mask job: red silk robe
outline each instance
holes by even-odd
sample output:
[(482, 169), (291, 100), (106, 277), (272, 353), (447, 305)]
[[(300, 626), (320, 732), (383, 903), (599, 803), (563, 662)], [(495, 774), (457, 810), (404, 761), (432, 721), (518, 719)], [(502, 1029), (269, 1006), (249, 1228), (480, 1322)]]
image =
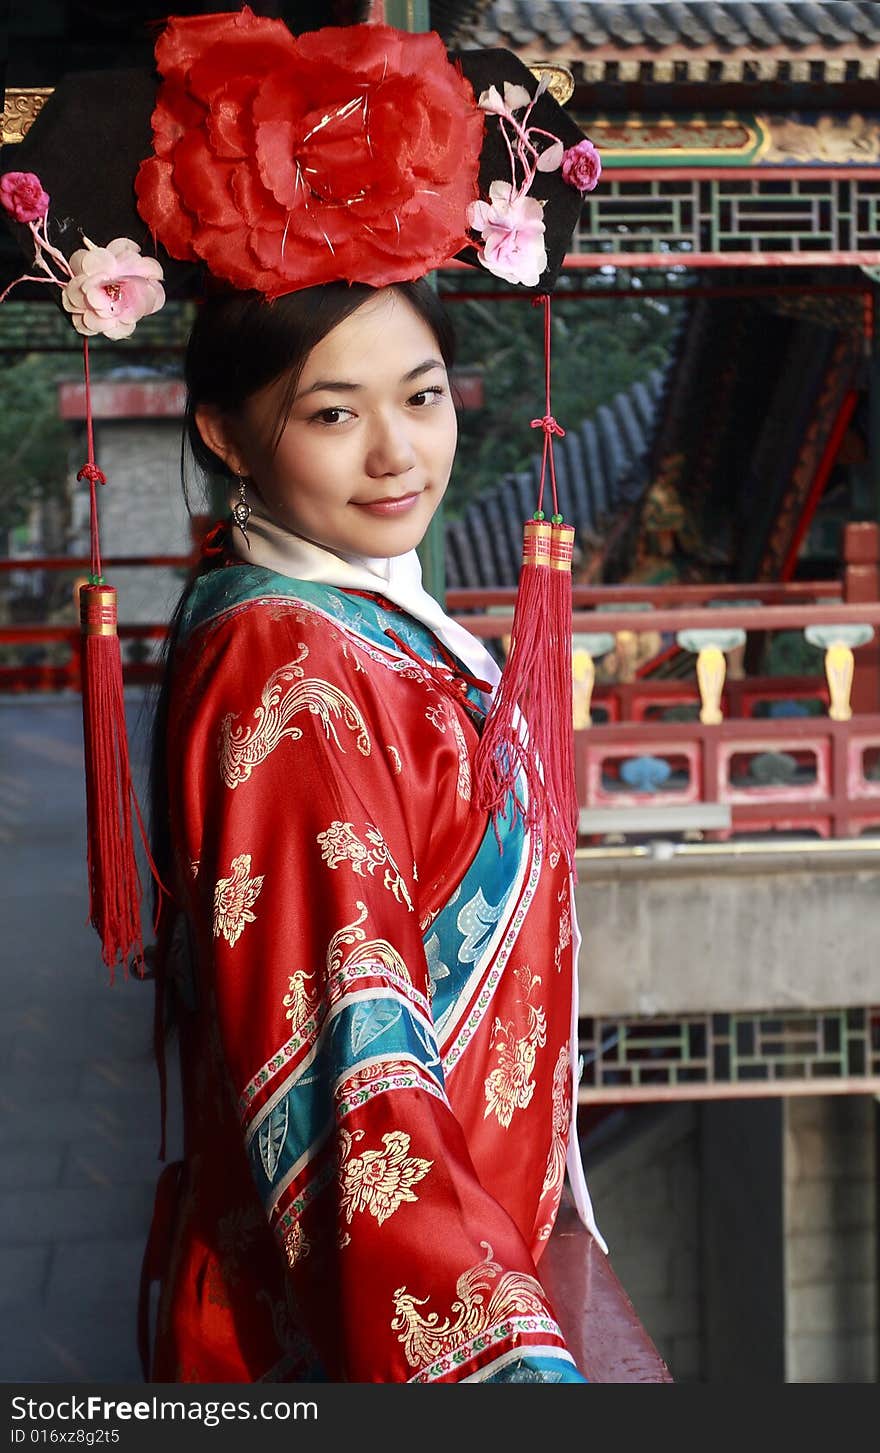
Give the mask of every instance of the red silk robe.
[(513, 813), (496, 834), (471, 802), (471, 765), (486, 700), (426, 627), (383, 599), (291, 579), (239, 564), (215, 570), (196, 584), (174, 660), (168, 742), (171, 825), (188, 951), (177, 955), (185, 1158), (164, 1172), (144, 1269), (162, 1281), (149, 1376), (154, 1381), (581, 1381), (535, 1271), (561, 1196), (571, 1112), (572, 943), (569, 880), (564, 860), (527, 835)]

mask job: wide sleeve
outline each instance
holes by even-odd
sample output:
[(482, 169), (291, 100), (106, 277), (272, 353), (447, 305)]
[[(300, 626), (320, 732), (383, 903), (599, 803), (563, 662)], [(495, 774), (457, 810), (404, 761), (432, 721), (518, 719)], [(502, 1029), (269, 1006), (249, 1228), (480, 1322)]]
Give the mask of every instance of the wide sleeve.
[(461, 1126), (450, 1108), (434, 1028), (423, 936), (438, 880), (436, 861), (459, 828), (441, 785), (455, 764), (436, 759), (418, 683), (310, 614), (251, 608), (191, 639), (173, 732), (178, 774), (172, 809), (174, 833), (184, 848), (206, 992), (216, 1019), (248, 1159), (268, 1220), (286, 1258), (294, 1304), (331, 1380), (373, 1382), (491, 1380), (584, 1381), (572, 1361), (519, 1229), (477, 1177)]

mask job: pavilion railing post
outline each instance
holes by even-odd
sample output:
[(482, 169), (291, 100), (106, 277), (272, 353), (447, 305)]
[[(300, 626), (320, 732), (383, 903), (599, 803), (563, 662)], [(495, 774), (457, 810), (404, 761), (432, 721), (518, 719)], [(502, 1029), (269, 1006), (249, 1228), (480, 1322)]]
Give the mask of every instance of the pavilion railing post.
[[(844, 576), (844, 601), (848, 604), (876, 603), (880, 598), (880, 525), (870, 521), (845, 524), (843, 536)], [(876, 713), (880, 708), (880, 643), (875, 632), (874, 640), (855, 651), (855, 666), (851, 696), (851, 706), (855, 714)]]

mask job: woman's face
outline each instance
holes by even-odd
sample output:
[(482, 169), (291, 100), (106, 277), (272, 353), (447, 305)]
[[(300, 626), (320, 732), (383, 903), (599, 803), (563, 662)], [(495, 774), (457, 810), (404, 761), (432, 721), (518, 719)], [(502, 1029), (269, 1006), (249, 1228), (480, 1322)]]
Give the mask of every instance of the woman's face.
[(403, 296), (389, 289), (372, 297), (326, 335), (308, 355), (288, 420), (277, 448), (274, 443), (283, 381), (276, 382), (249, 398), (236, 419), (223, 421), (226, 459), (235, 472), (249, 476), (269, 515), (292, 532), (339, 552), (374, 557), (398, 556), (419, 544), (446, 490), (457, 441), (457, 422), (445, 367), (433, 331)]

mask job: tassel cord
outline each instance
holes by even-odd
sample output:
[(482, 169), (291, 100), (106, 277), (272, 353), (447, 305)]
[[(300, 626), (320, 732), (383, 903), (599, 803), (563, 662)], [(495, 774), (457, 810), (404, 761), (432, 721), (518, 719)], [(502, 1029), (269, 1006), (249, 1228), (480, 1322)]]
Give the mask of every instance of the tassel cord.
[(103, 578), (100, 549), (96, 484), (106, 485), (106, 477), (97, 465), (95, 455), (94, 432), (91, 393), (90, 360), (88, 337), (83, 338), (83, 359), (86, 411), (87, 451), (87, 462), (77, 475), (77, 480), (88, 479), (90, 494), (90, 584), (97, 585), (103, 583)]
[(102, 940), (102, 957), (112, 972), (119, 960), (144, 972), (144, 955), (140, 918), (142, 891), (134, 849), (133, 817), (137, 823), (149, 867), (159, 889), (158, 899), (170, 897), (156, 869), (132, 779), (126, 725), (121, 653), (117, 627), (116, 591), (104, 583), (100, 549), (97, 486), (107, 481), (96, 462), (88, 342), (82, 340), (86, 407), (87, 459), (77, 478), (88, 480), (90, 495), (90, 578), (79, 592), (83, 645), (82, 699), (86, 786), (89, 918)]
[[(565, 434), (551, 411), (551, 328), (549, 295), (541, 295), (532, 302), (544, 309), (544, 360), (545, 412), (530, 423), (542, 430), (544, 439), (537, 511), (525, 527), (523, 557), (508, 656), (476, 755), (474, 777), (476, 801), (490, 813), (498, 837), (497, 819), (512, 800), (529, 830), (540, 832), (564, 851), (569, 867), (573, 867), (578, 818), (573, 763), (571, 656), (571, 564), (574, 529), (565, 525), (559, 507), (553, 440)], [(553, 508), (550, 522), (546, 524), (543, 506), (548, 474)]]
[(481, 720), (485, 718), (482, 709), (467, 698), (466, 691), (469, 686), (486, 695), (491, 695), (492, 689), (491, 683), (478, 678), (465, 670), (439, 640), (435, 640), (444, 659), (445, 665), (427, 662), (391, 629), (386, 629), (384, 633), (405, 655), (429, 674), (436, 687), (457, 704)]

